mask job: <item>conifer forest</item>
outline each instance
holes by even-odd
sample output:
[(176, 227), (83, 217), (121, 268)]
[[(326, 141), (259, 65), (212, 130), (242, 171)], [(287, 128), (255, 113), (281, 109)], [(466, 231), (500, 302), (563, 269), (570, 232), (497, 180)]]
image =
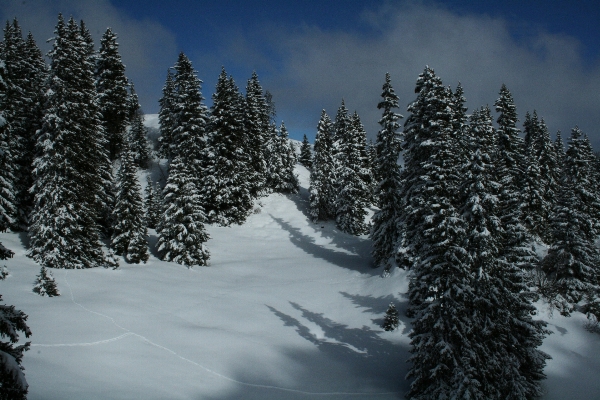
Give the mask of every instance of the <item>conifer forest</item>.
[[(600, 356), (600, 157), (586, 134), (575, 125), (569, 133), (553, 132), (536, 110), (519, 110), (508, 87), (499, 82), (494, 104), (469, 110), (462, 85), (447, 86), (429, 65), (416, 77), (383, 76), (379, 102), (372, 105), (380, 113), (379, 132), (369, 132), (344, 98), (338, 108), (314, 116), (315, 142), (291, 140), (285, 123), (277, 118), (276, 100), (261, 84), (254, 70), (242, 89), (223, 66), (207, 106), (200, 74), (183, 51), (166, 72), (158, 116), (144, 114), (120, 54), (118, 33), (109, 28), (99, 37), (94, 37), (84, 22), (58, 15), (49, 53), (43, 55), (31, 33), (25, 35), (17, 19), (6, 22), (0, 47), (0, 257), (5, 265), (0, 270), (0, 399), (53, 398), (131, 398), (132, 393), (143, 393), (143, 398), (295, 398), (517, 399), (558, 398), (561, 381), (552, 373), (562, 359), (563, 374), (574, 374), (569, 339)], [(392, 79), (414, 80), (414, 98), (399, 99)], [(600, 397), (600, 386), (586, 388), (589, 398)], [(596, 377), (600, 367), (596, 361), (584, 376)], [(140, 387), (122, 377), (132, 371)], [(173, 388), (162, 382), (178, 374)], [(89, 362), (95, 364), (89, 377), (84, 373)]]

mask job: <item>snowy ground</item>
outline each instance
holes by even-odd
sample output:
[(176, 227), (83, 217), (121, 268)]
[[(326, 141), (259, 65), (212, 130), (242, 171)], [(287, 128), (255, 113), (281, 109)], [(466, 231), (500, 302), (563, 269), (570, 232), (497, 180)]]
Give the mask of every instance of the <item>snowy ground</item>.
[[(369, 239), (341, 234), (332, 223), (311, 224), (307, 217), (308, 171), (298, 166), (302, 188), (297, 196), (272, 195), (261, 200), (260, 212), (252, 215), (244, 226), (210, 227), (211, 266), (191, 269), (158, 260), (154, 255), (146, 265), (122, 265), (120, 270), (52, 270), (63, 295), (56, 298), (40, 297), (32, 292), (33, 281), (40, 268), (25, 256), (26, 235), (0, 233), (0, 241), (17, 254), (5, 263), (11, 274), (0, 286), (6, 304), (12, 304), (29, 315), (32, 346), (22, 361), (30, 388), (29, 399), (211, 399), (309, 399), (316, 398), (401, 399), (409, 387), (406, 379), (410, 322), (403, 316), (399, 330), (385, 333), (379, 326), (389, 303), (394, 301), (402, 313), (406, 305), (407, 274), (399, 270), (385, 280), (371, 266)], [(572, 317), (549, 316), (542, 305), (541, 314), (555, 333), (546, 339), (543, 349), (554, 357), (548, 364), (545, 399), (600, 399), (600, 336), (584, 330), (585, 318), (579, 314)], [(151, 232), (151, 247), (158, 238)]]

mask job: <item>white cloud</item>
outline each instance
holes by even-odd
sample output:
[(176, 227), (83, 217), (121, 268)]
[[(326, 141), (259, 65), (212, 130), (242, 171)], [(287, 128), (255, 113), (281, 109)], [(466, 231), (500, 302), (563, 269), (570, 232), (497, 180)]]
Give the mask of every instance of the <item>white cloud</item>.
[(576, 123), (591, 136), (597, 147), (600, 143), (600, 114), (598, 110), (600, 95), (600, 66), (587, 66), (580, 54), (580, 45), (575, 38), (541, 32), (518, 41), (512, 37), (504, 20), (478, 15), (458, 15), (440, 7), (407, 2), (388, 6), (364, 15), (364, 20), (372, 29), (371, 33), (325, 31), (315, 27), (304, 27), (298, 34), (286, 34), (285, 29), (275, 35), (283, 58), (284, 67), (279, 75), (270, 82), (281, 113), (290, 116), (289, 126), (291, 130), (314, 131), (322, 108), (326, 108), (333, 117), (343, 97), (351, 110), (357, 109), (372, 138), (378, 129), (377, 121), (380, 116), (376, 107), (386, 71), (392, 74), (392, 83), (400, 97), (401, 104), (406, 105), (415, 98), (414, 85), (417, 77), (426, 65), (431, 66), (447, 85), (454, 87), (461, 81), (471, 110), (486, 104), (492, 106), (503, 82), (512, 91), (521, 121), (526, 112), (535, 108), (548, 124), (551, 132), (561, 129), (565, 137)]
[(66, 19), (72, 16), (78, 20), (84, 20), (94, 39), (98, 48), (100, 40), (108, 26), (118, 35), (119, 50), (126, 68), (126, 74), (134, 83), (143, 107), (155, 110), (164, 82), (167, 68), (175, 63), (178, 50), (174, 34), (156, 21), (132, 19), (116, 8), (108, 0), (61, 0), (57, 1), (35, 0), (18, 1), (0, 2), (0, 20), (11, 20), (16, 16), (25, 36), (28, 31), (32, 32), (40, 48), (45, 52), (49, 49), (49, 45), (45, 43), (46, 39), (52, 37), (58, 14), (62, 12)]

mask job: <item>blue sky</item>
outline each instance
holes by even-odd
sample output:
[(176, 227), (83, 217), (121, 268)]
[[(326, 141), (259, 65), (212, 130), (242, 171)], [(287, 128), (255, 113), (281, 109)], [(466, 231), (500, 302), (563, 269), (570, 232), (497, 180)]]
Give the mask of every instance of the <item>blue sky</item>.
[(503, 82), (513, 92), (521, 122), (526, 112), (535, 109), (544, 118), (553, 134), (560, 129), (566, 137), (573, 126), (578, 125), (591, 137), (596, 148), (600, 149), (600, 36), (600, 4), (596, 1), (406, 1), (253, 1), (208, 1), (76, 0), (0, 1), (0, 18), (4, 20), (17, 16), (24, 31), (32, 31), (39, 45), (46, 51), (59, 12), (85, 21), (97, 42), (109, 25), (118, 35), (122, 57), (127, 67), (127, 75), (135, 83), (144, 111), (155, 114), (167, 70), (182, 50), (189, 56), (203, 81), (203, 93), (208, 104), (222, 65), (232, 75), (242, 91), (253, 70), (257, 71), (263, 87), (273, 93), (279, 119), (284, 120), (293, 138), (300, 139), (305, 132), (312, 141), (322, 108), (333, 117), (343, 97), (350, 111), (358, 111), (371, 139), (377, 134), (379, 113), (376, 107), (386, 71), (392, 74), (392, 83), (400, 97), (401, 113), (406, 115), (406, 107), (414, 98), (414, 82), (426, 64), (433, 67), (446, 85), (454, 86), (461, 81), (470, 109), (493, 103)]

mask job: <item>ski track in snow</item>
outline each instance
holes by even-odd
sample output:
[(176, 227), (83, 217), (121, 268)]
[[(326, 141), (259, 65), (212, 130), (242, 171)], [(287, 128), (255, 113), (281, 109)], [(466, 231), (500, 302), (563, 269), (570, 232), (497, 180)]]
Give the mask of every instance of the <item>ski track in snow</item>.
[(312, 396), (381, 396), (398, 394), (402, 392), (313, 392), (294, 389), (271, 385), (254, 384), (237, 380), (217, 372), (207, 367), (187, 358), (168, 348), (152, 341), (142, 335), (136, 333), (120, 325), (110, 316), (89, 309), (75, 301), (73, 291), (67, 277), (68, 270), (65, 270), (64, 278), (69, 290), (72, 302), (79, 307), (88, 312), (109, 320), (117, 327), (126, 333), (113, 338), (94, 342), (82, 343), (60, 344), (32, 344), (31, 347), (68, 347), (91, 346), (109, 343), (117, 341), (126, 337), (133, 336), (157, 348), (165, 351), (180, 359), (198, 367), (213, 375), (230, 382), (249, 387), (263, 389), (275, 390)]

